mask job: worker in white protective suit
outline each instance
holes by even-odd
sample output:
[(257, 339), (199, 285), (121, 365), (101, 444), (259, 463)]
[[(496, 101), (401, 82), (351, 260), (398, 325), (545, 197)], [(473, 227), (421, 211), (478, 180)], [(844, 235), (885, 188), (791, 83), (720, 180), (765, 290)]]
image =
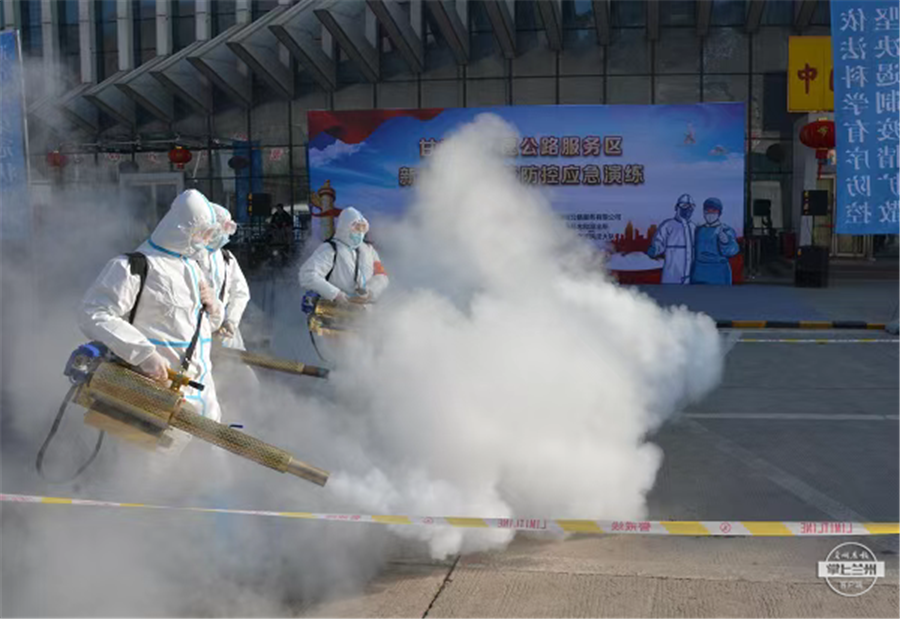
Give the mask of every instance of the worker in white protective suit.
[(221, 326), (216, 333), (224, 347), (245, 350), (239, 326), (245, 310), (250, 300), (250, 290), (246, 279), (235, 256), (224, 247), (237, 230), (237, 224), (233, 222), (230, 212), (219, 204), (211, 203), (216, 215), (218, 228), (201, 262), (209, 283), (224, 306), (224, 318)]
[[(116, 355), (154, 379), (166, 383), (168, 367), (180, 371), (195, 333), (199, 329), (196, 346), (184, 372), (190, 377), (206, 386), (201, 392), (187, 387), (184, 395), (203, 416), (219, 421), (221, 415), (211, 371), (210, 353), (212, 333), (221, 327), (224, 315), (223, 305), (206, 282), (196, 260), (212, 241), (217, 229), (215, 211), (204, 195), (197, 190), (187, 190), (178, 196), (149, 238), (138, 248), (137, 253), (111, 259), (85, 296), (80, 311), (80, 327), (88, 338), (102, 342)], [(135, 255), (146, 257), (146, 280), (133, 268)]]
[[(206, 249), (200, 262), (208, 282), (224, 306), (224, 317), (221, 327), (214, 333), (215, 345), (241, 350), (245, 350), (239, 326), (245, 310), (250, 300), (250, 290), (246, 279), (235, 256), (224, 247), (238, 228), (228, 210), (220, 205), (211, 203), (216, 214), (218, 228), (212, 240)], [(228, 422), (245, 421), (249, 404), (254, 400), (259, 383), (253, 369), (232, 359), (217, 359), (215, 372), (219, 385), (219, 398)]]
[(691, 219), (695, 206), (690, 194), (682, 194), (678, 199), (675, 206), (676, 216), (661, 223), (654, 236), (647, 254), (654, 259), (664, 258), (662, 277), (662, 284), (690, 284), (692, 270), (694, 259), (696, 225)]
[(342, 304), (347, 303), (367, 304), (376, 301), (388, 286), (389, 280), (378, 253), (372, 245), (363, 241), (370, 227), (367, 221), (358, 210), (352, 207), (347, 207), (341, 211), (337, 221), (334, 237), (322, 243), (304, 263), (300, 268), (299, 277), (302, 290), (315, 292), (324, 299)]

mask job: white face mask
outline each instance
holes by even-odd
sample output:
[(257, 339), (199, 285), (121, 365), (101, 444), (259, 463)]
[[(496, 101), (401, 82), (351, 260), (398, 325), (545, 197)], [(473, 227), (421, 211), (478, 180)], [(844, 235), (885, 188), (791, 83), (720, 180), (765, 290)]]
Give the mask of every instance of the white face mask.
[(708, 224), (712, 225), (718, 222), (720, 217), (718, 213), (705, 213), (704, 218), (707, 223)]

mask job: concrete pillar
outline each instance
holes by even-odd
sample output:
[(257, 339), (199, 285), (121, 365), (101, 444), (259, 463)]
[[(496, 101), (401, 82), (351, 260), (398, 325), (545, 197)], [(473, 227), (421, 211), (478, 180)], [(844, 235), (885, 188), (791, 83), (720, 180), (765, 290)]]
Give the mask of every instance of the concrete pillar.
[(79, 0), (79, 38), (81, 69), (81, 83), (91, 83), (96, 81), (97, 75), (97, 37), (95, 17), (95, 5), (93, 0)]
[(43, 53), (42, 58), (43, 70), (44, 94), (53, 94), (59, 82), (60, 58), (58, 4), (53, 0), (41, 0), (41, 18)]
[(158, 56), (168, 55), (172, 53), (173, 47), (173, 36), (171, 14), (171, 0), (157, 0), (156, 7), (156, 52)]
[(211, 0), (196, 0), (195, 5), (195, 39), (198, 41), (205, 41), (211, 38), (212, 25), (211, 22)]
[(21, 3), (16, 0), (2, 0), (3, 4), (3, 13), (4, 17), (2, 27), (6, 29), (13, 29), (21, 27)]
[(252, 17), (250, 0), (235, 0), (236, 23), (239, 24), (246, 25), (252, 21)]
[(135, 65), (134, 50), (134, 42), (133, 31), (134, 27), (133, 4), (130, 0), (117, 0), (116, 12), (117, 36), (117, 43), (118, 69), (121, 71), (129, 71), (133, 69)]

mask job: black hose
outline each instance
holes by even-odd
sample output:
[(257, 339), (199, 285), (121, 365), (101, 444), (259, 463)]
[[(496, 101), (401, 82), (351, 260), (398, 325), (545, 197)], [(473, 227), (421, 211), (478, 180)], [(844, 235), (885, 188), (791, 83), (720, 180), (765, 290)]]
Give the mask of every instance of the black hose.
[(70, 388), (65, 397), (54, 420), (50, 431), (39, 450), (37, 456), (35, 464), (38, 474), (44, 479), (53, 483), (66, 483), (75, 479), (84, 472), (97, 456), (101, 448), (105, 432), (100, 430), (97, 442), (91, 455), (77, 470), (73, 476), (67, 479), (55, 481), (50, 479), (44, 475), (43, 468), (43, 462), (46, 451), (53, 438), (56, 434), (68, 405), (77, 390), (82, 385), (76, 384)]
[(313, 333), (308, 324), (308, 330), (312, 344), (317, 354), (322, 361), (326, 363), (330, 363), (322, 354), (319, 349), (315, 340), (315, 337)]

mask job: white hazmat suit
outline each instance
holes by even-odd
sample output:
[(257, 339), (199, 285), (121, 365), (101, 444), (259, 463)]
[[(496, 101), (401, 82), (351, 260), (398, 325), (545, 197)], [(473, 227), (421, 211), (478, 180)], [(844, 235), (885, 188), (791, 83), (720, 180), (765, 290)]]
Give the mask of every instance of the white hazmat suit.
[(216, 214), (217, 222), (224, 235), (222, 244), (208, 247), (202, 265), (210, 284), (224, 307), (223, 325), (229, 322), (234, 335), (222, 338), (222, 345), (229, 348), (245, 350), (242, 336), (239, 327), (242, 318), (250, 299), (250, 291), (247, 281), (237, 260), (232, 254), (227, 258), (221, 246), (227, 243), (228, 234), (224, 230), (229, 225), (234, 226), (230, 212), (219, 204), (211, 203)]
[[(85, 295), (80, 312), (79, 326), (88, 338), (102, 342), (115, 354), (130, 364), (141, 365), (159, 354), (170, 368), (178, 370), (198, 325), (198, 316), (203, 303), (201, 299), (202, 272), (194, 257), (206, 249), (196, 238), (215, 229), (216, 219), (213, 208), (203, 194), (195, 190), (188, 190), (179, 195), (151, 235), (137, 250), (147, 257), (148, 271), (132, 325), (127, 319), (136, 302), (141, 283), (138, 275), (131, 273), (128, 256), (120, 256), (110, 261)], [(206, 387), (201, 391), (185, 388), (185, 396), (203, 416), (219, 421), (221, 415), (211, 371), (210, 351), (212, 333), (221, 326), (223, 311), (218, 301), (208, 302), (200, 328), (197, 346), (186, 373)]]
[(375, 301), (388, 286), (389, 281), (377, 251), (371, 245), (353, 237), (350, 227), (359, 222), (363, 222), (368, 230), (368, 224), (360, 212), (351, 206), (343, 210), (338, 218), (333, 239), (334, 247), (328, 242), (322, 243), (304, 263), (300, 269), (299, 278), (302, 289), (314, 291), (326, 300), (335, 301), (342, 293), (348, 297), (357, 296), (359, 291), (365, 291), (368, 295), (368, 301)]
[(694, 257), (694, 248), (696, 229), (696, 224), (679, 216), (663, 221), (653, 238), (648, 254), (652, 257), (664, 256), (664, 263), (661, 282), (665, 284), (690, 284), (690, 278)]

